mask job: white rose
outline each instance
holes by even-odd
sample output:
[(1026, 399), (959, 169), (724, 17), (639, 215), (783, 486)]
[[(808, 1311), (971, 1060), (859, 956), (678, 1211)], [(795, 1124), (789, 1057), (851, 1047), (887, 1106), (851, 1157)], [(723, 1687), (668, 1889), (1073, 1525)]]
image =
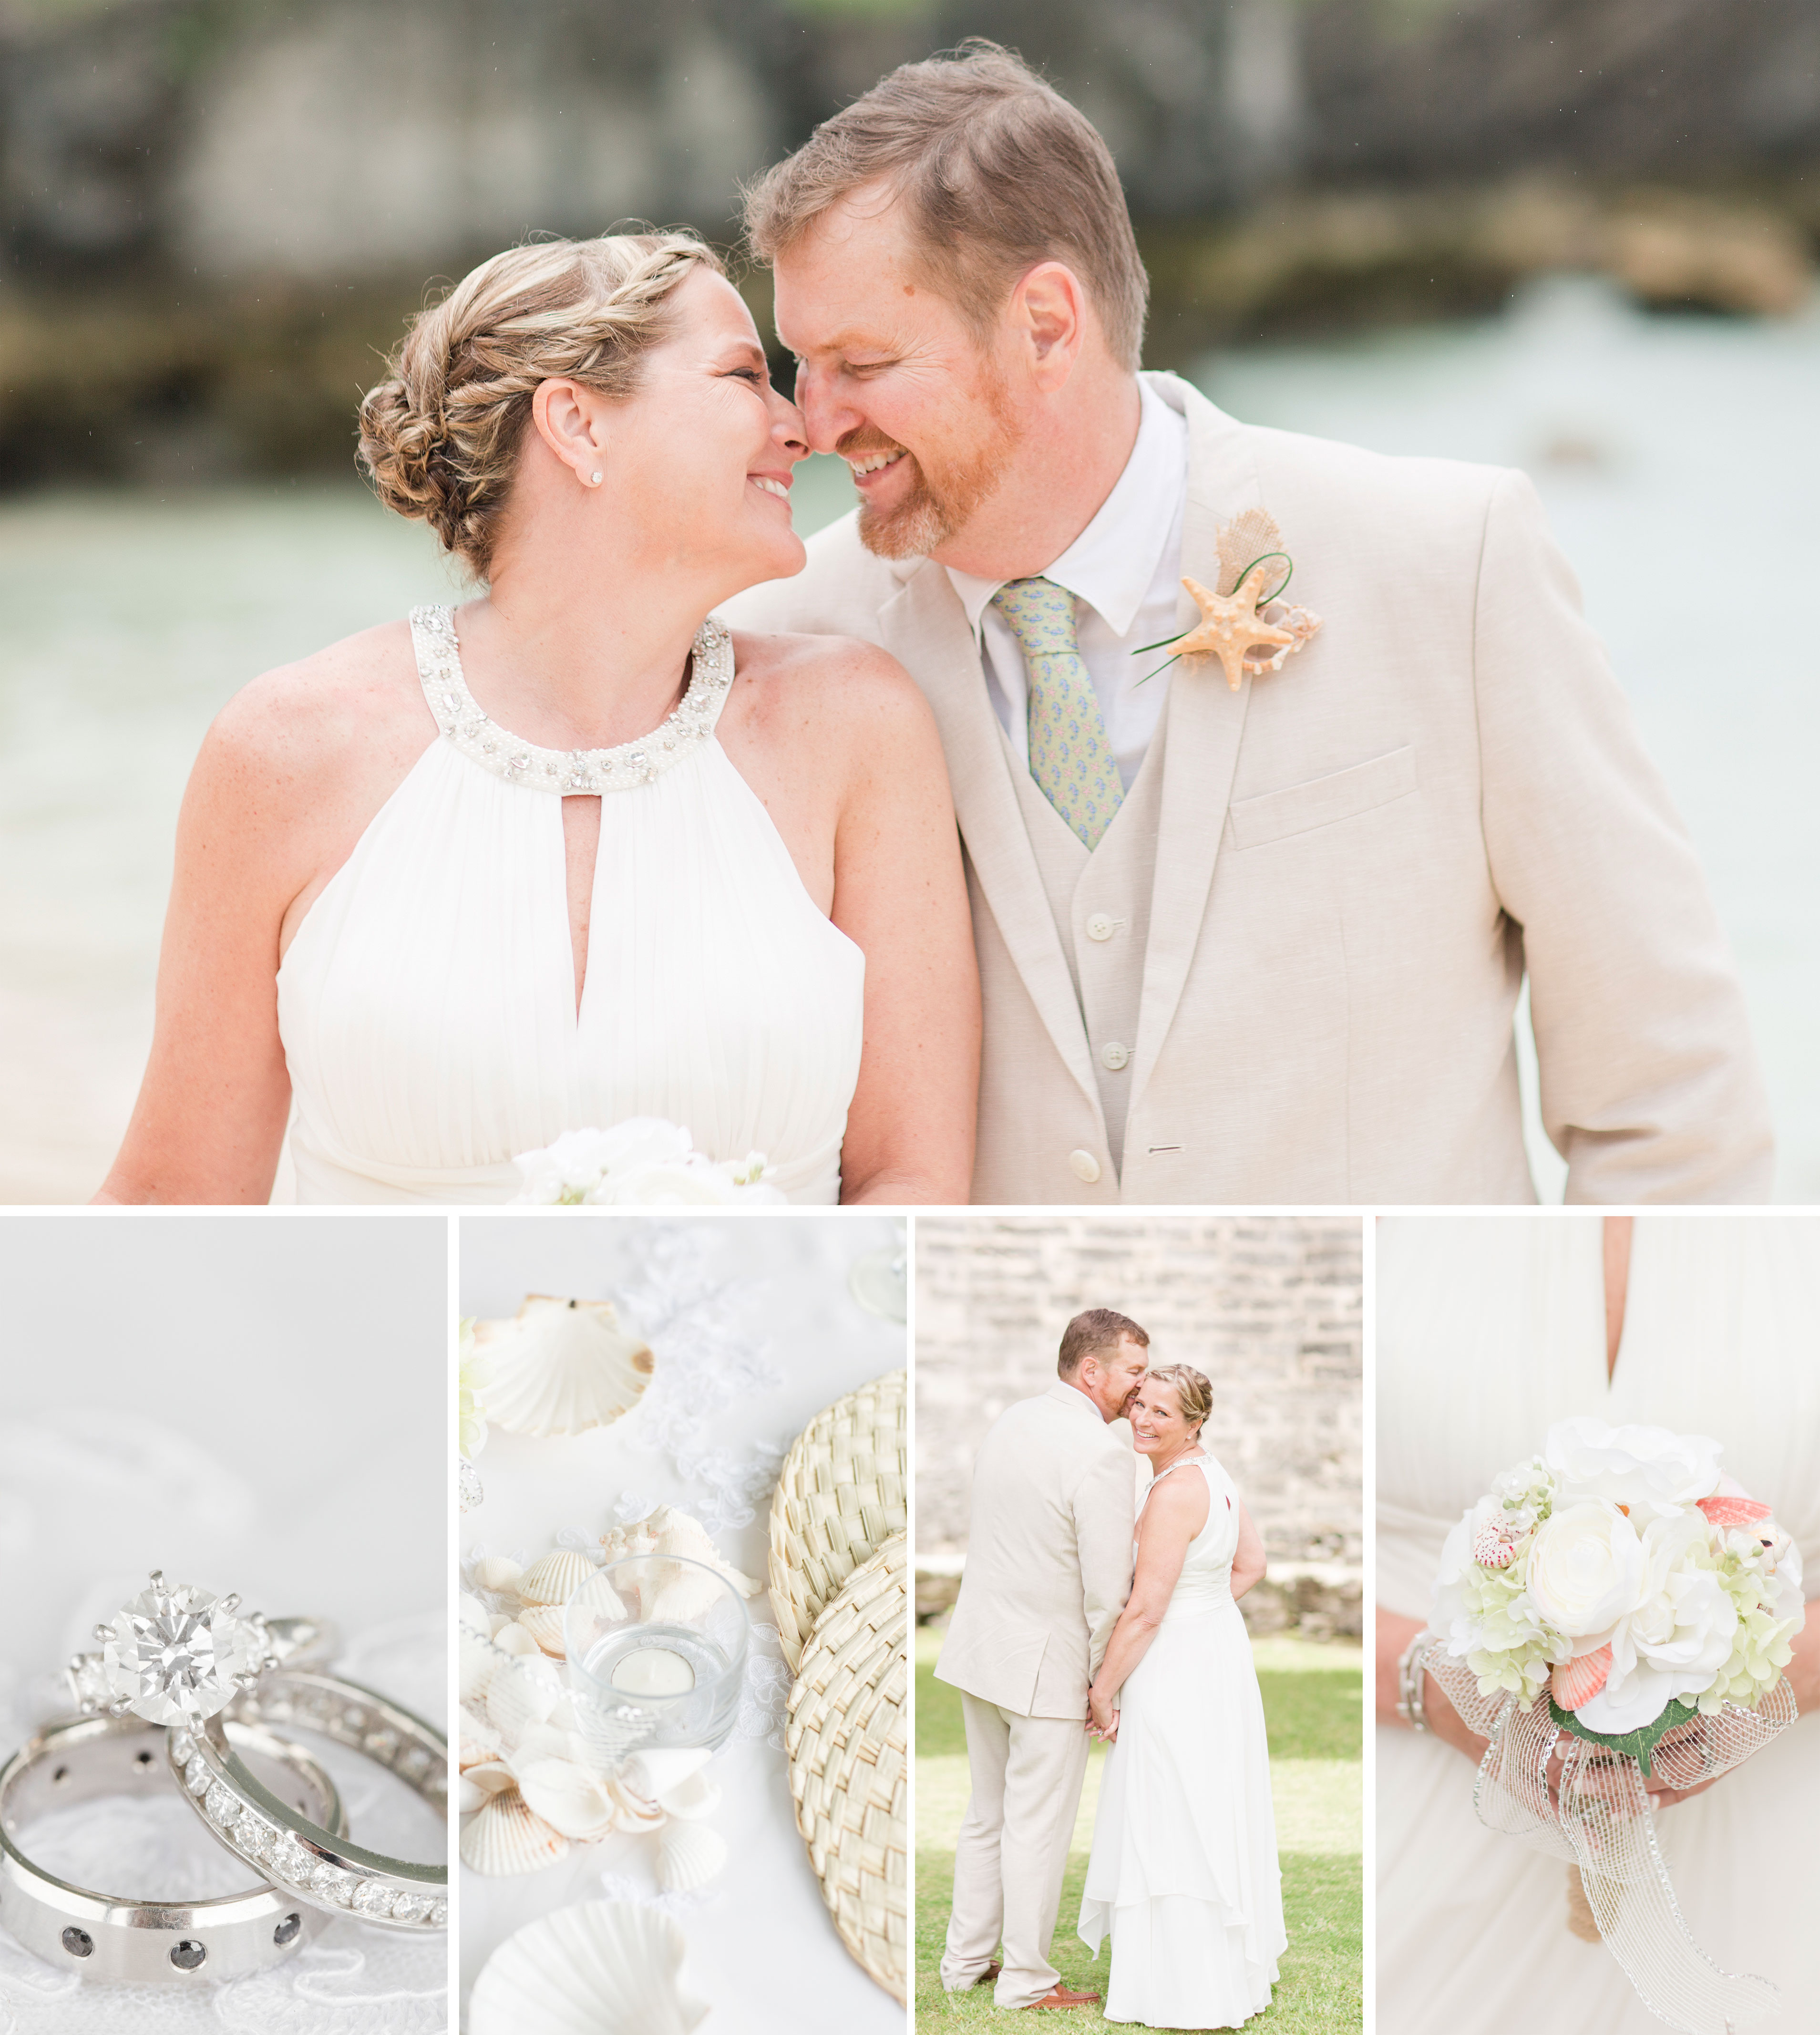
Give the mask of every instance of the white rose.
[(1653, 1722), (1672, 1701), (1705, 1693), (1731, 1657), (1737, 1624), (1736, 1607), (1720, 1577), (1711, 1569), (1694, 1566), (1690, 1557), (1709, 1540), (1701, 1514), (1688, 1513), (1652, 1522), (1641, 1537), (1645, 1567), (1643, 1593), (1634, 1608), (1619, 1622), (1611, 1635), (1612, 1664), (1606, 1683), (1576, 1714), (1590, 1729), (1606, 1734), (1626, 1733)]
[(1713, 1494), (1720, 1482), (1720, 1444), (1706, 1437), (1680, 1435), (1660, 1428), (1642, 1426), (1611, 1427), (1583, 1416), (1558, 1423), (1548, 1431), (1544, 1457), (1558, 1479), (1557, 1507), (1596, 1498), (1650, 1514), (1668, 1511)]
[(1545, 1623), (1570, 1638), (1604, 1634), (1637, 1605), (1642, 1592), (1645, 1569), (1642, 1544), (1627, 1517), (1615, 1506), (1589, 1501), (1559, 1509), (1538, 1528), (1530, 1545), (1525, 1582), (1529, 1595)]
[(687, 1152), (678, 1157), (654, 1161), (611, 1176), (587, 1197), (592, 1203), (612, 1205), (730, 1205), (744, 1203), (782, 1204), (788, 1199), (777, 1188), (760, 1183), (742, 1184), (732, 1164), (715, 1162), (699, 1153)]

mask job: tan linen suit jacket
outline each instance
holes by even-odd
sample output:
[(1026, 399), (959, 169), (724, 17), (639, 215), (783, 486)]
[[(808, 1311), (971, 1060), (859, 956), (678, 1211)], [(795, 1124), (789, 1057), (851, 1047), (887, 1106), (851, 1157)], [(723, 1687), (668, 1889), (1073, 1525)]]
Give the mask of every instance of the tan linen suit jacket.
[(1006, 1710), (1025, 1716), (1085, 1720), (1087, 1691), (1130, 1589), (1134, 1563), (1136, 1461), (1122, 1431), (1107, 1425), (1085, 1394), (1059, 1381), (1041, 1395), (1013, 1403), (990, 1427), (975, 1458), (967, 1558), (961, 1589), (935, 1668), (936, 1678)]
[[(1066, 926), (1050, 905), (1015, 779), (1021, 769), (989, 704), (975, 641), (946, 573), (928, 560), (882, 561), (862, 549), (851, 516), (815, 536), (803, 574), (746, 591), (725, 610), (737, 627), (852, 634), (893, 652), (921, 686), (940, 725), (965, 848), (986, 1010), (976, 1202), (1519, 1202), (1535, 1198), (1522, 1142), (1512, 1015), (1528, 969), (1547, 1131), (1569, 1163), (1568, 1200), (1590, 1203), (1766, 1200), (1773, 1169), (1766, 1101), (1732, 961), (1690, 843), (1649, 760), (1529, 481), (1519, 472), (1432, 459), (1399, 458), (1235, 422), (1173, 375), (1148, 376), (1190, 424), (1190, 466), (1181, 570), (1213, 585), (1219, 525), (1254, 505), (1274, 515), (1296, 566), (1293, 596), (1324, 617), (1323, 631), (1280, 671), (1229, 690), (1213, 660), (1175, 666), (1166, 709), (1137, 784), (1074, 888)], [(1129, 1050), (1122, 1172), (1114, 1167), (1098, 1070)], [(1103, 1037), (1103, 1010), (1137, 1013), (1134, 1032)], [(1156, 832), (1138, 855), (1131, 835), (1147, 814)]]

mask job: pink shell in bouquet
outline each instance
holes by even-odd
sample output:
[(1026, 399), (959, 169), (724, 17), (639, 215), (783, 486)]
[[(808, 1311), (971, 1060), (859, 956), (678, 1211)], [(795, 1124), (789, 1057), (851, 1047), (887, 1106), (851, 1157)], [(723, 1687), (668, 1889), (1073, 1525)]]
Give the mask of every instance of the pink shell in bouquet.
[(1745, 1497), (1717, 1495), (1695, 1501), (1698, 1507), (1712, 1525), (1724, 1531), (1735, 1528), (1747, 1531), (1772, 1518), (1772, 1507)]
[(1554, 1665), (1549, 1683), (1554, 1700), (1561, 1709), (1576, 1712), (1605, 1687), (1612, 1664), (1612, 1649), (1608, 1644), (1570, 1661)]

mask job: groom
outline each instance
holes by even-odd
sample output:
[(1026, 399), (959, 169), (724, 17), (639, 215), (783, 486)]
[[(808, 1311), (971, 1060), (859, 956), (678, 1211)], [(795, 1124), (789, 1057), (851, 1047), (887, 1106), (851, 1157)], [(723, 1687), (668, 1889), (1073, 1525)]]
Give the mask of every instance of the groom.
[[(973, 1200), (985, 1202), (1512, 1202), (1534, 1198), (1522, 1138), (1512, 1014), (1528, 973), (1545, 1127), (1567, 1162), (1570, 1202), (1753, 1202), (1769, 1197), (1771, 1135), (1740, 991), (1694, 851), (1646, 755), (1528, 480), (1517, 472), (1377, 454), (1236, 423), (1172, 374), (1138, 373), (1148, 288), (1111, 156), (1088, 120), (1010, 55), (973, 43), (953, 57), (904, 66), (832, 118), (747, 194), (749, 238), (775, 269), (777, 329), (794, 353), (810, 442), (849, 461), (859, 507), (812, 540), (804, 574), (741, 595), (726, 611), (738, 626), (856, 635), (894, 653), (930, 698), (942, 735), (966, 855), (987, 1018)], [(1321, 632), (1263, 676), (1153, 647), (1202, 619), (1182, 576), (1224, 595), (1253, 552), (1281, 551)]]
[(1063, 1988), (1048, 1958), (1088, 1755), (1087, 1691), (1131, 1586), (1136, 1473), (1134, 1452), (1109, 1428), (1146, 1370), (1149, 1336), (1134, 1321), (1107, 1309), (1092, 1309), (1074, 1318), (1060, 1342), (1057, 1384), (1006, 1409), (986, 1433), (974, 1464), (966, 1567), (935, 1676), (961, 1690), (972, 1789), (957, 1848), (952, 1910), (941, 1977), (949, 1992), (995, 1980), (995, 2004), (1008, 2008), (1070, 2007), (1099, 1998)]

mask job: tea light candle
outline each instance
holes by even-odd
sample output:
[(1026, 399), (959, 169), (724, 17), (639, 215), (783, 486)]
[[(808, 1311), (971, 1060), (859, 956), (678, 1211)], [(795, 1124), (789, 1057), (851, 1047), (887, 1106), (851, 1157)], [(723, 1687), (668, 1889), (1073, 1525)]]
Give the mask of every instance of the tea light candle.
[(611, 1678), (613, 1687), (628, 1694), (642, 1696), (670, 1696), (687, 1692), (695, 1686), (694, 1672), (686, 1657), (670, 1649), (652, 1646), (637, 1649), (625, 1654), (614, 1665)]

